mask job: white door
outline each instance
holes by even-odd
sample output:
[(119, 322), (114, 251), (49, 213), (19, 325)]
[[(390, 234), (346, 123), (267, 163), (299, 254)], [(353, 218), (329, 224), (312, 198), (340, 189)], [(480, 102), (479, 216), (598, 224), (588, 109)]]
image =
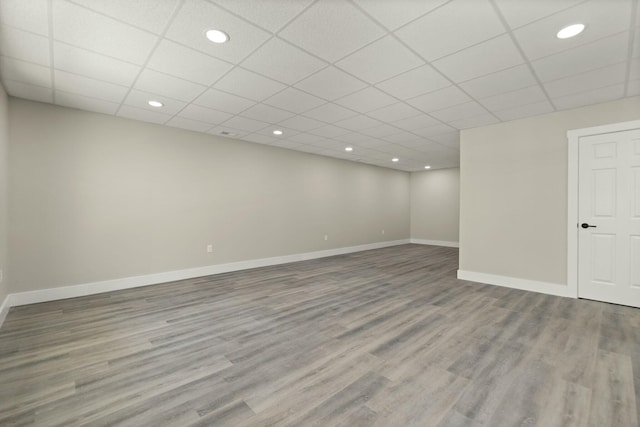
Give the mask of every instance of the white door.
[(578, 297), (631, 306), (640, 307), (640, 129), (597, 135), (579, 138), (579, 164), (578, 283)]

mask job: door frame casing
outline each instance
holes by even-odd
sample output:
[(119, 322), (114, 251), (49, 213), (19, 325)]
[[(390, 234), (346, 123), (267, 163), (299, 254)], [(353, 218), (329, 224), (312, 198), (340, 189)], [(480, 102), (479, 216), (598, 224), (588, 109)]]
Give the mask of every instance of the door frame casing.
[(575, 298), (578, 298), (578, 235), (579, 212), (578, 205), (579, 199), (578, 195), (579, 183), (579, 144), (582, 137), (640, 129), (640, 120), (630, 121), (580, 129), (570, 130), (567, 132), (568, 144), (568, 204), (567, 227), (567, 283), (569, 294)]

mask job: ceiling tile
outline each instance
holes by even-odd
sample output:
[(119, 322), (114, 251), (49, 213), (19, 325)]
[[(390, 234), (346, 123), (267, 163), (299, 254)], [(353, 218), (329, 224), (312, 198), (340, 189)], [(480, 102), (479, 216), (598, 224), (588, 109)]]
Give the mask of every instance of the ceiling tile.
[(326, 104), (306, 112), (305, 111), (304, 115), (311, 118), (329, 123), (348, 118), (353, 116), (357, 114), (357, 113), (334, 104)]
[(99, 53), (136, 64), (143, 64), (148, 57), (158, 38), (151, 34), (89, 10), (63, 1), (55, 1), (53, 13), (53, 32), (56, 40), (61, 41)]
[(373, 87), (367, 87), (367, 88), (346, 96), (335, 101), (335, 103), (359, 112), (364, 113), (398, 102), (394, 98)]
[(628, 33), (626, 32), (617, 35), (602, 39), (598, 41), (534, 61), (532, 64), (541, 81), (546, 82), (579, 73), (588, 71), (624, 61), (627, 57)]
[(54, 42), (54, 64), (55, 68), (96, 79), (125, 86), (130, 86), (133, 82), (141, 70), (140, 66), (135, 65), (99, 54), (58, 42)]
[(494, 114), (504, 121), (514, 120), (526, 117), (529, 117), (542, 114), (550, 113), (554, 111), (553, 107), (547, 100), (542, 102), (536, 103), (508, 109), (503, 111), (496, 111)]
[(395, 29), (422, 15), (427, 13), (446, 2), (448, 0), (424, 0), (420, 1), (410, 0), (401, 0), (387, 1), (355, 0), (356, 3), (387, 28), (391, 30)]
[(422, 114), (393, 122), (393, 125), (405, 130), (410, 131), (423, 128), (430, 125), (436, 124), (437, 120), (425, 114)]
[(434, 66), (454, 81), (457, 82), (465, 81), (522, 64), (524, 60), (509, 35), (503, 35), (463, 50), (447, 57), (434, 62)]
[(496, 36), (506, 31), (488, 0), (475, 0), (471, 2), (467, 0), (454, 0), (436, 10), (400, 29), (395, 34), (428, 61), (432, 61)]
[(278, 0), (277, 2), (244, 0), (214, 0), (214, 2), (221, 6), (271, 32), (276, 32), (308, 6), (314, 0)]
[(450, 81), (429, 65), (426, 65), (406, 72), (388, 80), (378, 83), (376, 86), (390, 94), (401, 99), (411, 98), (421, 94), (434, 91), (451, 85)]
[[(531, 60), (533, 60), (583, 45), (588, 43), (619, 32), (628, 27), (631, 4), (631, 0), (597, 1), (592, 0), (558, 13), (514, 31), (514, 35), (526, 56)], [(583, 22), (587, 24), (586, 30), (578, 36), (567, 39), (559, 39), (555, 36), (559, 30), (568, 25), (577, 22)]]
[(178, 116), (185, 118), (215, 125), (225, 122), (227, 126), (236, 127), (231, 124), (228, 124), (226, 121), (232, 117), (232, 115), (227, 113), (198, 106), (193, 104), (188, 104), (183, 110), (178, 113)]
[(191, 101), (204, 91), (205, 87), (194, 83), (148, 69), (145, 69), (140, 75), (134, 86), (137, 89), (183, 101)]
[(385, 124), (380, 125), (369, 129), (365, 129), (359, 132), (365, 135), (372, 137), (381, 138), (390, 135), (396, 134), (402, 132), (402, 129), (390, 125), (385, 123)]
[(362, 142), (370, 139), (371, 137), (362, 133), (358, 132), (350, 132), (345, 134), (339, 135), (334, 137), (335, 140), (341, 141), (347, 143), (352, 143), (350, 144)]
[[(437, 135), (432, 136), (430, 139), (439, 144), (443, 144), (446, 148), (455, 149), (459, 149), (460, 132), (458, 130), (454, 132), (449, 132)], [(455, 154), (458, 155), (460, 154)]]
[(163, 124), (171, 118), (171, 116), (166, 114), (151, 111), (139, 108), (124, 105), (118, 110), (117, 116), (123, 117), (135, 120), (159, 124)]
[(174, 117), (165, 124), (168, 126), (175, 127), (193, 131), (198, 132), (205, 132), (213, 126), (210, 124), (206, 123), (181, 117)]
[(28, 31), (42, 35), (48, 36), (49, 29), (48, 12), (48, 0), (2, 0), (0, 3), (0, 24), (7, 24), (13, 27)]
[(378, 126), (382, 123), (378, 121), (363, 115), (360, 115), (336, 122), (335, 125), (351, 130), (360, 130), (374, 127)]
[(66, 107), (112, 115), (115, 114), (120, 104), (118, 103), (107, 101), (100, 99), (88, 97), (76, 94), (68, 93), (60, 91), (56, 91), (56, 105), (64, 106)]
[(380, 158), (389, 159), (387, 154), (392, 144), (388, 142), (381, 139), (374, 138), (370, 138), (357, 143), (358, 147), (365, 147), (369, 149), (379, 150), (379, 152), (386, 153), (383, 158), (381, 153)]
[(354, 92), (368, 86), (359, 80), (333, 67), (328, 67), (296, 84), (295, 87), (327, 100), (333, 100)]
[(516, 28), (545, 17), (566, 8), (570, 7), (585, 0), (547, 0), (525, 1), (501, 0), (494, 0), (511, 28)]
[(50, 66), (50, 50), (48, 38), (10, 27), (4, 25), (0, 25), (0, 54), (6, 56), (42, 65)]
[(499, 111), (514, 107), (541, 102), (547, 99), (545, 94), (538, 85), (526, 88), (493, 96), (479, 100), (479, 102), (491, 111)]
[(624, 96), (624, 84), (618, 84), (580, 93), (558, 98), (553, 98), (554, 103), (558, 109), (569, 109), (613, 100), (621, 98)]
[(481, 77), (458, 84), (461, 88), (475, 98), (484, 98), (502, 93), (511, 91), (535, 85), (537, 82), (527, 65), (518, 65), (518, 66)]
[(214, 83), (232, 68), (232, 65), (228, 63), (191, 49), (177, 44), (168, 40), (163, 40), (158, 46), (152, 55), (147, 65), (149, 68), (190, 81), (200, 84), (208, 86)]
[(391, 135), (389, 135), (383, 138), (386, 142), (387, 141), (395, 143), (403, 143), (413, 141), (420, 139), (420, 137), (412, 133), (406, 132), (402, 132)]
[(310, 144), (318, 142), (324, 139), (324, 137), (317, 135), (309, 134), (305, 133), (301, 133), (288, 137), (289, 140), (303, 144)]
[(600, 87), (613, 85), (619, 83), (623, 83), (625, 79), (626, 71), (627, 66), (625, 62), (583, 73), (556, 80), (549, 82), (544, 85), (550, 97), (559, 97), (577, 93), (579, 92), (592, 90)]
[(235, 68), (214, 85), (215, 87), (226, 92), (258, 101), (263, 100), (284, 89), (285, 85), (252, 72), (241, 68)]
[(3, 79), (7, 79), (23, 83), (44, 87), (52, 87), (51, 76), (51, 69), (47, 67), (7, 57), (0, 57), (0, 75)]
[(326, 63), (291, 45), (277, 38), (273, 38), (245, 60), (242, 64), (243, 67), (287, 84), (293, 84), (326, 66)]
[(236, 116), (223, 123), (224, 126), (243, 131), (251, 132), (255, 132), (265, 128), (270, 125), (268, 123), (239, 116)]
[(291, 87), (290, 87), (279, 93), (264, 101), (264, 103), (289, 111), (297, 113), (301, 113), (308, 110), (319, 106), (327, 102), (326, 101)]
[(286, 127), (288, 127), (300, 131), (307, 131), (321, 127), (325, 125), (325, 123), (316, 120), (301, 116), (297, 116), (284, 120), (279, 123)]
[(446, 88), (416, 97), (407, 101), (408, 103), (425, 112), (430, 112), (466, 102), (471, 98), (467, 95), (456, 86), (451, 86)]
[(292, 117), (296, 114), (267, 105), (262, 104), (258, 104), (241, 113), (243, 116), (266, 122), (273, 123), (277, 123)]
[(316, 135), (322, 136), (328, 138), (339, 136), (349, 132), (348, 130), (335, 126), (331, 125), (327, 125), (322, 127), (309, 131), (309, 133)]
[[(212, 3), (202, 0), (191, 0), (184, 3), (165, 36), (184, 45), (201, 51), (210, 55), (230, 62), (237, 63), (246, 57), (268, 39), (271, 34), (237, 17)], [(223, 29), (230, 37), (231, 41), (223, 44), (212, 43), (206, 38), (205, 34), (208, 29)]]
[(333, 0), (320, 0), (306, 10), (283, 30), (280, 32), (279, 36), (330, 62), (334, 62), (339, 59), (384, 35), (385, 31), (350, 3), (346, 2), (337, 2)]
[[(185, 102), (165, 97), (158, 96), (157, 94), (150, 93), (133, 89), (128, 95), (124, 101), (125, 104), (131, 106), (165, 114), (174, 115), (181, 111), (187, 104)], [(162, 108), (152, 107), (147, 103), (151, 100), (159, 101), (164, 104)]]
[(445, 124), (440, 123), (438, 124), (431, 125), (424, 128), (418, 129), (413, 131), (413, 133), (429, 138), (439, 135), (450, 133), (456, 133), (457, 129)]
[[(346, 71), (372, 84), (388, 79), (406, 71), (424, 64), (424, 61), (413, 53), (391, 36), (387, 36), (369, 45), (338, 62), (336, 65)], [(379, 60), (384, 57), (384, 61)]]
[(466, 129), (478, 127), (498, 123), (499, 121), (494, 115), (486, 113), (476, 116), (449, 121), (448, 123), (452, 126), (459, 129)]
[(481, 105), (474, 101), (465, 103), (429, 113), (433, 116), (440, 120), (447, 122), (486, 114), (488, 112)]
[(369, 112), (367, 115), (371, 116), (385, 122), (391, 122), (419, 115), (421, 112), (403, 102), (398, 103), (394, 104)]
[(9, 95), (16, 97), (35, 101), (52, 103), (53, 99), (53, 91), (49, 88), (31, 85), (18, 82), (6, 79), (4, 79), (3, 82), (4, 87)]
[(159, 34), (164, 30), (174, 10), (180, 1), (176, 0), (137, 0), (133, 1), (129, 0), (71, 0), (72, 2), (94, 10), (124, 22), (144, 29)]
[(127, 87), (117, 85), (92, 79), (58, 70), (54, 72), (55, 82), (55, 86), (57, 90), (63, 91), (105, 100), (118, 103), (122, 102), (128, 91)]
[(255, 102), (250, 100), (215, 89), (209, 89), (193, 101), (194, 104), (234, 114), (239, 113), (256, 104)]

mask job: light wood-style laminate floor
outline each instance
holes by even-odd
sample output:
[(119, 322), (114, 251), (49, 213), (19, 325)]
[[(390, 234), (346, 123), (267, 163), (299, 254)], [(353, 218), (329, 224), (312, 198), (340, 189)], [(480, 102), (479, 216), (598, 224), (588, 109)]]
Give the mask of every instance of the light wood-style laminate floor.
[(457, 249), (428, 246), (408, 245), (220, 275), (61, 301), (12, 308), (0, 332), (0, 425), (5, 426), (284, 426), (638, 426), (640, 381), (640, 310), (584, 300), (575, 300), (456, 280)]

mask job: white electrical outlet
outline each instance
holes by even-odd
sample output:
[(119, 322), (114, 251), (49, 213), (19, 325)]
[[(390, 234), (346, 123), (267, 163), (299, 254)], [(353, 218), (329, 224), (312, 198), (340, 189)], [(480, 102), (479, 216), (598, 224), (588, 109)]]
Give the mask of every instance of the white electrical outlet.
[(327, 241), (328, 239), (328, 235), (325, 234), (324, 236), (324, 240)]
[(213, 246), (212, 244), (208, 244), (206, 248), (207, 253), (212, 253), (213, 251)]
[(4, 270), (0, 269), (0, 284), (3, 280), (3, 271)]
[(383, 228), (381, 231), (382, 236), (383, 235), (385, 234), (385, 230)]

